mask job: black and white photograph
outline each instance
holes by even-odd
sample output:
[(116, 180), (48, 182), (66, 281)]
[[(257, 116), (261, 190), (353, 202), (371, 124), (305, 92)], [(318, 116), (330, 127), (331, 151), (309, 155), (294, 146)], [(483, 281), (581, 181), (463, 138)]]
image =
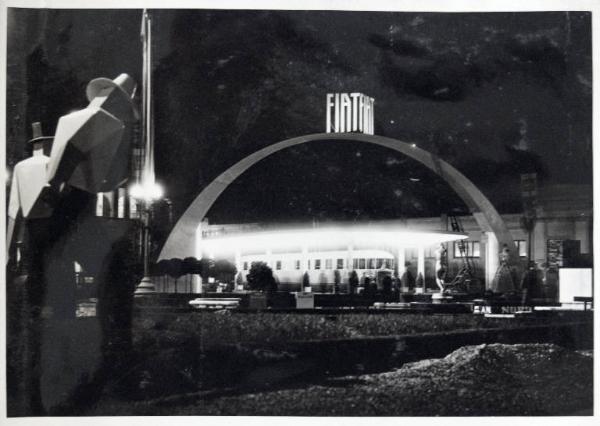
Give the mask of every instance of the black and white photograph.
[(112, 419), (159, 415), (165, 424), (197, 416), (259, 416), (372, 420), (409, 417), (501, 417), (586, 422), (594, 419), (594, 230), (593, 69), (599, 8), (590, 1), (555, 2), (546, 10), (514, 2), (490, 7), (427, 1), (423, 3), (315, 2), (274, 5), (266, 2), (129, 2), (86, 5), (83, 1), (17, 2), (2, 5), (3, 77), (0, 137), (4, 142), (5, 262), (2, 292), (2, 418), (7, 424), (24, 419), (74, 417)]

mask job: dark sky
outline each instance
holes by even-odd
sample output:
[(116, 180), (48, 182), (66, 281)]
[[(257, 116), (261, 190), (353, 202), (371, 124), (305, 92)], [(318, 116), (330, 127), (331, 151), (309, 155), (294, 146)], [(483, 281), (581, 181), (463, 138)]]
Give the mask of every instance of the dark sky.
[[(375, 98), (375, 132), (431, 149), (471, 178), (502, 212), (519, 211), (519, 173), (537, 171), (545, 184), (592, 182), (591, 97), (592, 86), (591, 14), (583, 12), (521, 13), (400, 13), (301, 11), (297, 12), (253, 11), (160, 10), (151, 12), (154, 18), (156, 138), (157, 171), (178, 216), (205, 185), (229, 166), (255, 150), (286, 138), (324, 131), (326, 93), (360, 91)], [(326, 220), (331, 219), (358, 220), (434, 215), (463, 208), (450, 189), (430, 172), (395, 153), (357, 143), (313, 143), (279, 153), (252, 168), (229, 189), (208, 214), (213, 222)], [(124, 71), (141, 80), (140, 10), (37, 11), (9, 8), (7, 158), (10, 167), (22, 157), (30, 121), (41, 121), (48, 132), (53, 132), (58, 117), (85, 104), (84, 87), (90, 79), (101, 76), (113, 78)]]

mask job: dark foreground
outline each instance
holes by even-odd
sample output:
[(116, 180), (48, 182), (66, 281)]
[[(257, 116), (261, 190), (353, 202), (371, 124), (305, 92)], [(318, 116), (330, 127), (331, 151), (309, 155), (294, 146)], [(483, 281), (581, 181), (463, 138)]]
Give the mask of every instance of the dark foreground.
[(105, 398), (84, 415), (226, 415), (349, 416), (533, 416), (592, 414), (593, 398), (593, 359), (590, 353), (585, 354), (550, 344), (527, 344), (513, 345), (491, 344), (463, 347), (441, 359), (431, 359), (408, 364), (391, 372), (333, 378), (314, 384), (297, 385), (292, 388), (241, 394), (219, 395), (203, 393), (189, 394), (184, 397), (126, 403)]

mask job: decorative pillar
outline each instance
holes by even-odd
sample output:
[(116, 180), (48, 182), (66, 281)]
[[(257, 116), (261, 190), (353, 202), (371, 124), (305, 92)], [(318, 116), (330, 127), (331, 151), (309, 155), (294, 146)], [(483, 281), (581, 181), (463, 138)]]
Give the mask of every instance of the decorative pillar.
[(235, 252), (235, 264), (237, 272), (238, 273), (242, 271), (242, 266), (241, 253), (240, 249), (236, 249)]
[(346, 267), (347, 271), (349, 272), (354, 269), (353, 264), (353, 250), (354, 248), (352, 244), (349, 244), (347, 248), (347, 252)]
[(308, 252), (308, 247), (305, 245), (302, 246), (302, 251), (301, 266), (302, 274), (309, 269), (308, 264), (309, 259)]
[(417, 251), (418, 251), (417, 275), (417, 278), (420, 273), (421, 274), (424, 280), (425, 278), (425, 263), (424, 248), (423, 246), (419, 246)]
[[(405, 248), (403, 247), (398, 247), (397, 252), (396, 263), (398, 278), (400, 278), (401, 279), (403, 275), (406, 271), (406, 263)], [(402, 282), (403, 286), (406, 284)]]
[(490, 289), (495, 275), (499, 267), (499, 244), (497, 238), (493, 232), (485, 232), (487, 239), (485, 254), (485, 270), (485, 288)]

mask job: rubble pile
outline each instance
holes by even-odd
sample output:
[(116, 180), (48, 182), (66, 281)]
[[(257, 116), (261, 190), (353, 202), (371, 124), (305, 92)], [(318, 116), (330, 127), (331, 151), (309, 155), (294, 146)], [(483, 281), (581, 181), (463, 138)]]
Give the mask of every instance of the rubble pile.
[(176, 414), (219, 415), (388, 416), (416, 416), (567, 415), (590, 409), (593, 404), (593, 358), (587, 354), (577, 353), (552, 344), (526, 344), (516, 345), (490, 344), (463, 347), (441, 359), (431, 359), (408, 364), (392, 372), (332, 379), (323, 384), (298, 388), (217, 398), (178, 408)]

